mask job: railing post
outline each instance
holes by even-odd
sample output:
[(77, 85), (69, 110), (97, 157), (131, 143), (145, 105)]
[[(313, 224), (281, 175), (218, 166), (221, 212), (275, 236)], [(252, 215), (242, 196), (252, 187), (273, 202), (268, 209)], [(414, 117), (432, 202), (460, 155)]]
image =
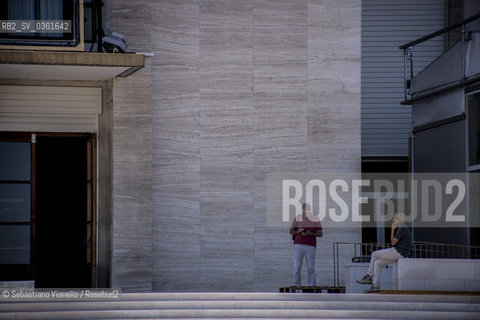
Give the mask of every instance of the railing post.
[(466, 25), (464, 24), (462, 24), (461, 37), (461, 80), (460, 78), (461, 83), (463, 83), (465, 78), (465, 73), (466, 65), (465, 61), (466, 57), (465, 52), (465, 39)]
[(337, 258), (336, 265), (336, 286), (339, 286), (339, 258), (338, 249), (338, 245), (337, 243), (336, 252), (336, 260)]
[[(413, 78), (413, 46), (408, 47), (403, 49), (404, 53), (404, 101), (408, 100), (410, 93), (411, 85), (411, 81)], [(407, 70), (407, 64), (409, 64), (409, 73)]]
[(410, 94), (411, 84), (411, 80), (413, 79), (414, 73), (414, 68), (413, 64), (414, 60), (413, 57), (413, 53), (414, 47), (412, 46), (408, 48), (410, 64), (410, 77), (408, 85), (409, 92)]
[(335, 241), (332, 245), (333, 261), (334, 280), (334, 284), (335, 288), (337, 286), (336, 275), (336, 263), (335, 248), (336, 244)]
[(404, 99), (406, 102), (407, 98), (407, 49), (403, 49), (404, 57)]

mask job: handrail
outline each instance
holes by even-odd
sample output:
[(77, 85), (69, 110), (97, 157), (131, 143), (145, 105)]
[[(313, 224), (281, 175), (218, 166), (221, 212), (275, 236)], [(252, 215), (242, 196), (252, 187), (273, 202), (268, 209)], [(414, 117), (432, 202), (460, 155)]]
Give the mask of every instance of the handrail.
[(480, 247), (478, 246), (451, 244), (438, 243), (418, 241), (414, 241), (412, 248), (413, 256), (416, 258), (441, 258), (472, 259), (476, 259), (480, 258)]
[[(404, 99), (400, 104), (412, 104), (412, 101), (425, 98), (425, 96), (417, 97), (414, 98), (410, 89), (412, 80), (414, 77), (414, 56), (413, 54), (414, 46), (418, 44), (455, 29), (461, 27), (461, 38), (460, 42), (461, 48), (461, 78), (458, 84), (454, 86), (460, 85), (461, 86), (465, 85), (465, 68), (466, 66), (464, 54), (465, 54), (466, 28), (467, 24), (480, 18), (480, 12), (479, 12), (471, 16), (461, 22), (453, 24), (418, 39), (399, 46), (399, 49), (403, 50), (404, 56)], [(442, 90), (448, 89), (444, 89), (436, 90), (432, 93), (437, 94)], [(407, 66), (409, 66), (409, 73), (407, 70)], [(452, 87), (447, 88), (451, 90)]]
[(376, 250), (391, 247), (391, 244), (366, 243), (352, 242), (334, 242), (333, 245), (334, 281), (334, 286), (339, 286), (340, 279), (339, 272), (340, 266), (339, 255), (340, 257), (339, 250), (339, 245), (346, 245), (353, 246), (354, 253), (354, 257), (357, 257), (360, 253), (362, 256), (364, 252), (372, 252)]
[(480, 12), (478, 13), (473, 15), (466, 19), (461, 22), (453, 24), (442, 29), (434, 32), (428, 35), (422, 37), (418, 39), (399, 46), (399, 49), (405, 49), (430, 39), (447, 32), (462, 26), (471, 22), (479, 18), (480, 18)]

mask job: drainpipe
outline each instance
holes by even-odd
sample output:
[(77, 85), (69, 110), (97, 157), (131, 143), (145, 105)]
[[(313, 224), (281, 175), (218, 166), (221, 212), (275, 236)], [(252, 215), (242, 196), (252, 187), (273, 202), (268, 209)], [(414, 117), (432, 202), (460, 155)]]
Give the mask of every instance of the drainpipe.
[(462, 25), (461, 34), (461, 77), (460, 82), (462, 85), (465, 79), (466, 60), (465, 47), (465, 36), (466, 28), (465, 24)]
[[(412, 215), (414, 211), (413, 190), (414, 169), (415, 143), (415, 136), (412, 129), (409, 135), (409, 159), (410, 185), (410, 192), (409, 196), (410, 200), (410, 214)], [(412, 243), (414, 240), (414, 235), (415, 231), (414, 226), (414, 220), (412, 219), (411, 228), (412, 226)]]

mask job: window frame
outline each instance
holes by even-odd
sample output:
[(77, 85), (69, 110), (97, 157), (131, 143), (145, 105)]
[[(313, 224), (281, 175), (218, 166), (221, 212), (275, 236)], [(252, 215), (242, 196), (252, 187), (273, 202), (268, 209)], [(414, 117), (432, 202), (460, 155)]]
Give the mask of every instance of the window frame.
[(35, 141), (36, 135), (32, 133), (0, 132), (0, 142), (28, 142), (30, 145), (30, 180), (0, 180), (0, 183), (11, 184), (30, 184), (30, 222), (0, 222), (1, 226), (30, 226), (30, 256), (28, 264), (0, 264), (0, 274), (2, 274), (2, 280), (8, 281), (23, 280), (34, 280), (35, 250), (35, 198), (35, 160)]
[[(466, 137), (466, 164), (467, 172), (471, 172), (480, 170), (480, 158), (478, 162), (478, 163), (471, 165), (470, 162), (470, 129), (471, 125), (470, 112), (470, 107), (468, 101), (468, 97), (473, 95), (480, 94), (480, 89), (475, 89), (477, 90), (467, 91), (465, 93), (465, 102), (466, 124), (466, 133), (465, 131)], [(477, 126), (480, 130), (480, 120)], [(478, 152), (480, 151), (480, 147), (477, 151)], [(479, 142), (478, 140), (477, 143)]]

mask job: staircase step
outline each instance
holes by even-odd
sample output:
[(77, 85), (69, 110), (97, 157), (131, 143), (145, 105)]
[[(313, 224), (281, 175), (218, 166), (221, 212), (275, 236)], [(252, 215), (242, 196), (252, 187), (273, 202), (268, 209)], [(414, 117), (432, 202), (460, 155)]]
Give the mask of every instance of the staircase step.
[(324, 310), (373, 310), (396, 311), (440, 311), (444, 312), (461, 310), (467, 312), (480, 312), (480, 304), (460, 303), (405, 302), (380, 302), (374, 301), (370, 302), (348, 301), (262, 301), (198, 301), (137, 301), (93, 302), (54, 302), (16, 303), (0, 305), (1, 312), (15, 312), (52, 311), (113, 310), (165, 310), (172, 309), (195, 310), (193, 309), (204, 310), (208, 309), (225, 310), (231, 309), (240, 310), (260, 310), (264, 309), (277, 310), (313, 310), (317, 309)]
[(121, 295), (119, 300), (107, 300), (45, 301), (37, 300), (15, 301), (0, 301), (0, 319), (44, 319), (108, 319), (112, 320), (145, 319), (291, 319), (381, 319), (387, 317), (393, 319), (480, 319), (480, 296), (474, 296), (382, 294), (313, 294), (265, 293), (140, 293)]
[(267, 319), (314, 319), (337, 318), (355, 319), (359, 318), (378, 319), (439, 319), (471, 319), (478, 320), (480, 314), (458, 311), (454, 312), (410, 311), (392, 311), (380, 312), (377, 310), (269, 310), (109, 310), (107, 311), (67, 311), (45, 312), (27, 312), (5, 313), (0, 313), (0, 319), (14, 319), (35, 320), (62, 319), (66, 320), (75, 319), (157, 319), (179, 318), (202, 319), (221, 318), (244, 319), (260, 318)]
[(173, 293), (121, 293), (121, 301), (159, 301), (166, 300), (170, 301), (215, 300), (238, 300), (247, 301), (251, 300), (258, 301), (337, 301), (375, 301), (416, 302), (444, 302), (467, 303), (480, 303), (480, 296), (470, 295), (436, 295), (414, 294), (331, 294), (309, 293), (214, 293), (184, 293), (177, 292)]

